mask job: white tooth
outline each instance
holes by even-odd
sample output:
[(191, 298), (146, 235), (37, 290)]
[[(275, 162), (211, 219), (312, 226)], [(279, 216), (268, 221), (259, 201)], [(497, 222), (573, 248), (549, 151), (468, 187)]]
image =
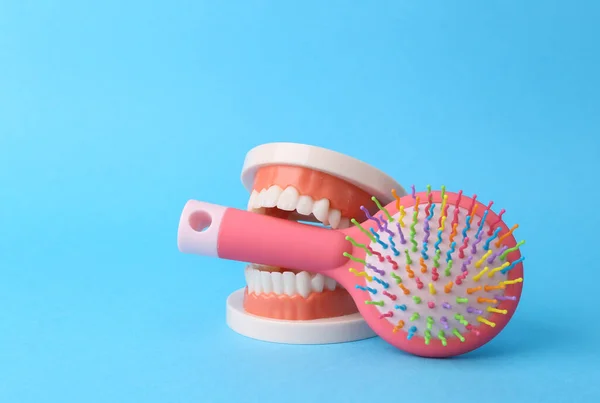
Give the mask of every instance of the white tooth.
[(253, 270), (252, 265), (248, 265), (245, 270), (246, 283), (248, 288), (248, 293), (252, 293), (254, 290), (254, 285)]
[(259, 270), (255, 270), (253, 271), (254, 291), (257, 295), (258, 294), (262, 293), (262, 288), (261, 273)]
[(298, 202), (299, 194), (297, 190), (292, 186), (288, 186), (281, 194), (277, 203), (277, 208), (281, 210), (290, 211), (294, 211), (296, 208)]
[(329, 200), (325, 198), (315, 202), (313, 206), (313, 215), (320, 221), (324, 224), (328, 224), (328, 220), (327, 222), (329, 210)]
[(267, 191), (266, 189), (262, 189), (255, 200), (254, 208), (257, 209), (259, 209), (263, 207), (263, 201), (265, 197), (265, 195)]
[(278, 272), (273, 272), (272, 274), (271, 272), (271, 277), (273, 288), (273, 292), (276, 294), (283, 294), (283, 284), (282, 273)]
[(261, 270), (269, 272), (279, 271), (279, 268), (274, 266), (269, 266), (263, 265), (261, 268)]
[(261, 280), (262, 289), (263, 293), (268, 294), (272, 292), (272, 288), (271, 274), (268, 272), (261, 272)]
[(321, 274), (317, 274), (312, 278), (311, 282), (313, 291), (318, 292), (322, 292), (324, 287), (325, 281), (325, 277)]
[(284, 293), (290, 296), (293, 296), (296, 292), (296, 285), (295, 274), (292, 272), (284, 272), (282, 276), (283, 280), (283, 285)]
[(325, 285), (327, 289), (332, 291), (335, 290), (336, 286), (336, 282), (334, 279), (327, 277), (325, 279)]
[(251, 211), (255, 206), (257, 197), (258, 197), (258, 192), (255, 190), (253, 190), (249, 199), (248, 203), (247, 210)]
[(310, 295), (311, 289), (311, 283), (310, 274), (307, 272), (301, 272), (296, 275), (296, 284), (298, 293), (303, 297), (306, 298)]
[(335, 229), (339, 228), (339, 225), (341, 221), (341, 214), (340, 210), (336, 209), (330, 209), (328, 217), (328, 221), (332, 228)]
[(297, 205), (296, 210), (299, 214), (307, 216), (311, 214), (312, 213), (313, 205), (313, 201), (311, 197), (306, 195), (303, 195), (299, 197)]
[(264, 215), (266, 211), (266, 209), (264, 208), (254, 208), (250, 211), (253, 213)]
[(256, 293), (257, 293), (261, 292), (257, 290), (257, 276), (258, 270), (254, 269), (255, 270), (251, 270), (250, 275), (250, 279), (252, 286), (252, 291)]
[(345, 217), (342, 217), (338, 226), (338, 229), (342, 229), (349, 228), (350, 226), (350, 222), (349, 218)]
[(276, 206), (279, 198), (282, 192), (282, 190), (279, 186), (275, 185), (269, 188), (266, 192), (262, 201), (262, 206), (268, 208), (272, 208)]

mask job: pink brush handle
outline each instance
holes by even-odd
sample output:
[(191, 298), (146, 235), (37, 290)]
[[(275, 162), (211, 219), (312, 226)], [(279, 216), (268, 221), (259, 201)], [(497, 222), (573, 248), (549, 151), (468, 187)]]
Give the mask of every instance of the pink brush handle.
[(345, 234), (341, 231), (326, 229), (222, 206), (191, 200), (185, 205), (180, 220), (178, 234), (178, 245), (181, 252), (222, 258), (226, 259), (314, 272), (323, 272), (340, 267), (347, 262), (347, 258), (343, 256), (343, 252), (352, 253), (352, 247), (345, 239)]

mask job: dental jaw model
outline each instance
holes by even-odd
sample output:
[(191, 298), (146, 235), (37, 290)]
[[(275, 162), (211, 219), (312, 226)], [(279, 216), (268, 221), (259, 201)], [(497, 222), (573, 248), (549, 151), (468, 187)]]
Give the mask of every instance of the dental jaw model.
[[(351, 218), (363, 215), (365, 210), (374, 214), (378, 209), (372, 198), (373, 194), (384, 204), (393, 201), (390, 190), (395, 188), (401, 198), (406, 193), (401, 185), (379, 170), (357, 159), (329, 150), (309, 145), (290, 143), (269, 143), (257, 147), (248, 152), (242, 171), (242, 182), (250, 194), (247, 209), (255, 213), (273, 216), (281, 219), (304, 222), (308, 225), (319, 225), (338, 229), (349, 228)], [(356, 305), (348, 293), (334, 280), (323, 275), (288, 269), (250, 264), (245, 267), (246, 287), (231, 294), (227, 302), (227, 324), (235, 331), (246, 336), (266, 341), (294, 344), (321, 344), (353, 341), (376, 336), (357, 311)]]

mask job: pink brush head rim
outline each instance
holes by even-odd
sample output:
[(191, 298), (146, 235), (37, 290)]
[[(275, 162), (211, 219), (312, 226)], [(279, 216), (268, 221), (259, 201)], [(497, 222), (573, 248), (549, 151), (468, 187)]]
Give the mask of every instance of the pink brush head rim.
[[(432, 334), (428, 345), (422, 336), (415, 336), (408, 338), (408, 331), (413, 325), (410, 320), (404, 320), (404, 327), (399, 329), (388, 320), (380, 319), (382, 314), (377, 305), (363, 303), (371, 297), (370, 293), (356, 288), (356, 286), (374, 288), (374, 284), (363, 277), (339, 275), (336, 270), (336, 280), (352, 293), (361, 314), (365, 317), (373, 331), (389, 343), (402, 350), (418, 356), (436, 358), (456, 356), (470, 352), (486, 344), (500, 333), (513, 316), (521, 296), (523, 283), (523, 266), (520, 251), (517, 249), (506, 254), (506, 262), (517, 262), (507, 273), (507, 281), (519, 281), (509, 285), (497, 293), (509, 298), (498, 302), (493, 308), (507, 313), (490, 313), (485, 319), (496, 326), (492, 327), (482, 323), (470, 323), (474, 331), (460, 330), (463, 341), (456, 337), (447, 337), (445, 347), (436, 334)], [(476, 205), (472, 230), (484, 215), (486, 215), (485, 223), (494, 223), (494, 230), (500, 228), (495, 240), (504, 237), (501, 243), (509, 249), (516, 247), (517, 243), (511, 231), (502, 220), (500, 215), (495, 213), (485, 205), (461, 194), (459, 207), (471, 212)], [(392, 217), (399, 213), (397, 202), (406, 210), (414, 207), (418, 196), (420, 200), (419, 210), (423, 211), (428, 205), (428, 196), (426, 192), (406, 196), (384, 207)], [(360, 224), (365, 230), (381, 233), (379, 226), (374, 220), (368, 220)], [(448, 281), (444, 276), (443, 269), (439, 269), (440, 279), (435, 286), (439, 294), (444, 294), (444, 286)], [(445, 192), (447, 199), (446, 205), (454, 206), (459, 198), (459, 193)], [(416, 279), (419, 275), (419, 253), (413, 253), (413, 271)], [(442, 201), (442, 191), (431, 192), (431, 202), (439, 206)], [(355, 247), (352, 253), (353, 257), (364, 260), (367, 254), (363, 249)], [(353, 262), (337, 269), (347, 272), (351, 266), (359, 270), (363, 270)], [(434, 241), (438, 223), (436, 219), (431, 231), (430, 246)], [(402, 259), (398, 259), (399, 273), (404, 280), (406, 272), (402, 269)], [(405, 240), (409, 238), (409, 225), (405, 225)], [(402, 305), (401, 293), (396, 293), (398, 305)], [(408, 213), (404, 218), (405, 224), (411, 223)], [(456, 238), (456, 243), (462, 240), (460, 233)], [(365, 269), (375, 278), (377, 273)], [(452, 220), (450, 214), (446, 225), (450, 225)], [(419, 322), (422, 327), (425, 318), (420, 318)], [(460, 270), (460, 266), (455, 266), (454, 273)], [(355, 228), (346, 231), (356, 234)], [(423, 279), (425, 289), (429, 283)], [(370, 240), (366, 241), (361, 237), (363, 243), (368, 244)], [(373, 299), (383, 300), (380, 292), (379, 297)], [(497, 263), (488, 269), (501, 265)], [(433, 309), (440, 309), (439, 304)], [(380, 214), (384, 219), (386, 214)], [(470, 242), (468, 248), (473, 247)], [(492, 300), (491, 293), (487, 293)], [(485, 244), (480, 243), (480, 248)], [(472, 333), (478, 332), (477, 336)], [(356, 296), (361, 293), (361, 297)]]
[[(455, 248), (440, 266), (435, 279), (431, 264), (425, 264), (431, 268), (430, 279), (418, 272), (420, 263), (417, 253), (413, 253), (414, 260), (409, 267), (414, 276), (408, 276), (401, 252), (398, 257), (390, 255), (391, 243), (386, 250), (389, 257), (382, 261), (375, 260), (363, 270), (362, 263), (380, 258), (373, 252), (369, 257), (366, 251), (377, 251), (379, 244), (374, 234), (381, 240), (390, 233), (394, 234), (397, 247), (402, 243), (398, 232), (391, 231), (393, 225), (399, 224), (399, 205), (406, 214), (402, 249), (409, 249), (415, 239), (409, 232), (411, 212), (419, 199), (420, 223), (426, 215), (429, 200), (441, 211), (442, 192), (418, 193), (410, 194), (381, 208), (382, 212), (355, 226), (341, 231), (324, 229), (280, 219), (195, 201), (187, 202), (181, 217), (179, 231), (179, 247), (182, 252), (327, 274), (345, 287), (355, 300), (362, 315), (374, 331), (389, 343), (407, 352), (424, 357), (446, 357), (467, 353), (487, 343), (504, 328), (512, 316), (521, 296), (523, 272), (522, 261), (517, 242), (501, 217), (474, 199), (458, 193), (445, 192), (446, 200), (447, 223), (436, 215), (431, 224), (430, 254), (434, 247), (434, 238), (438, 225), (445, 227), (446, 239), (454, 218), (452, 214), (455, 204), (459, 206), (459, 222), (465, 221), (468, 214), (474, 213), (469, 236), (482, 235), (467, 248), (479, 248), (475, 256), (483, 255), (484, 234), (491, 254), (479, 259), (492, 261), (499, 256), (512, 264), (507, 273), (497, 272), (498, 276), (510, 282), (497, 291), (482, 296), (492, 300), (491, 295), (500, 294), (504, 297), (490, 306), (493, 311), (478, 314), (484, 321), (473, 321), (473, 313), (449, 311), (449, 315), (460, 313), (462, 317), (451, 316), (438, 318), (445, 303), (422, 292), (432, 283), (437, 296), (445, 294), (444, 283), (461, 273), (458, 262), (451, 271), (449, 260), (455, 261), (452, 253), (459, 253), (462, 237), (455, 232)], [(395, 319), (404, 312), (394, 310), (396, 303), (392, 298), (397, 299), (397, 305), (406, 305), (406, 312), (423, 314), (423, 309), (431, 308), (430, 315), (436, 326), (444, 319), (455, 323), (440, 338), (438, 330), (432, 335), (433, 326), (425, 322), (429, 317), (410, 319), (404, 316), (404, 326), (399, 326)], [(450, 297), (456, 297), (456, 304), (470, 302), (463, 293), (459, 296), (453, 291), (471, 281), (476, 291), (475, 270), (468, 268), (468, 276), (463, 278), (464, 284), (456, 277), (456, 285), (448, 292)], [(374, 281), (378, 274), (387, 272), (400, 274), (414, 304), (404, 294), (404, 290), (392, 280)], [(491, 245), (487, 231), (493, 232), (492, 239), (501, 240), (501, 246)], [(490, 276), (503, 267), (495, 264), (488, 268)], [(470, 309), (482, 310), (489, 302), (479, 302), (475, 293), (474, 299), (481, 305)], [(383, 304), (383, 307), (364, 302), (369, 300)], [(487, 275), (483, 275), (481, 283), (487, 285)], [(377, 291), (377, 298), (370, 299), (372, 291)], [(483, 226), (478, 228), (479, 220), (484, 217)], [(413, 326), (417, 329), (414, 334), (408, 335)], [(204, 231), (191, 227), (206, 227)], [(420, 295), (421, 302), (413, 298)], [(468, 318), (468, 334), (465, 329)]]

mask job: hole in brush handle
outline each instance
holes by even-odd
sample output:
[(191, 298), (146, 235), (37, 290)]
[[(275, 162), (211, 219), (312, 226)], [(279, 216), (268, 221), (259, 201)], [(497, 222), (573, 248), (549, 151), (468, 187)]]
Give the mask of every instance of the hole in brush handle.
[(186, 204), (181, 214), (178, 231), (178, 247), (181, 252), (212, 257), (218, 257), (218, 242), (220, 229), (223, 218), (228, 210), (226, 207), (198, 201), (190, 200)]
[(343, 256), (343, 252), (351, 252), (352, 248), (350, 243), (345, 240), (345, 234), (340, 231), (332, 230), (235, 209), (228, 209), (221, 223), (218, 245), (218, 254), (221, 258), (233, 260), (313, 272), (324, 272), (341, 266), (347, 262), (347, 258)]

